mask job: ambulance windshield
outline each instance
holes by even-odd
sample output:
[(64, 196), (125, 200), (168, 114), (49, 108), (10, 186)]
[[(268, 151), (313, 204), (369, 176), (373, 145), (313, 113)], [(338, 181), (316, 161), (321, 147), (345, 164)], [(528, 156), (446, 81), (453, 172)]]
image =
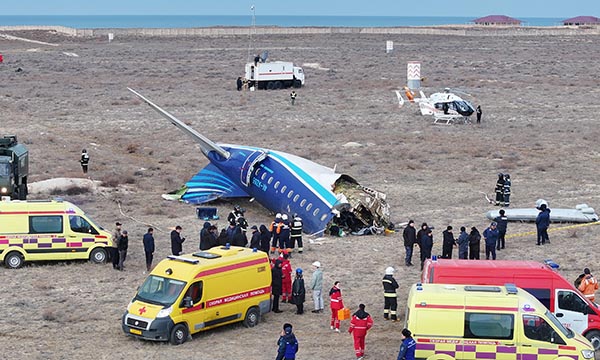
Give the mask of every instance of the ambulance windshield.
[(558, 328), (561, 333), (566, 337), (571, 339), (574, 335), (573, 331), (564, 327), (561, 323), (550, 311), (546, 311), (546, 315), (556, 328)]
[(135, 298), (137, 300), (153, 304), (160, 305), (167, 307), (173, 304), (177, 299), (187, 283), (182, 281), (151, 275), (146, 280), (140, 288)]

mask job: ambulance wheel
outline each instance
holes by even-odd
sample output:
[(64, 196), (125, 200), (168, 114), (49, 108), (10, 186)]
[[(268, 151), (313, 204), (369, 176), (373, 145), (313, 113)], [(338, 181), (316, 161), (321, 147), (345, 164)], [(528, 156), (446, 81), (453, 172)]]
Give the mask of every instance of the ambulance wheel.
[(170, 335), (170, 343), (173, 345), (179, 345), (183, 343), (187, 340), (188, 335), (188, 331), (186, 326), (183, 324), (178, 324), (173, 327), (173, 328)]
[(245, 317), (245, 318), (243, 322), (244, 326), (250, 328), (255, 326), (258, 325), (260, 318), (260, 313), (258, 309), (259, 308), (253, 307), (249, 309), (248, 310)]
[(598, 351), (600, 350), (600, 331), (594, 330), (593, 331), (589, 331), (585, 336), (590, 342), (595, 350)]
[(282, 88), (283, 87), (283, 83), (280, 81), (276, 81), (274, 84), (274, 89), (278, 89), (277, 90)]
[(293, 87), (296, 88), (301, 88), (302, 84), (301, 80), (295, 79), (293, 82)]
[(6, 267), (13, 269), (17, 269), (23, 266), (24, 260), (21, 254), (15, 251), (13, 251), (6, 255), (4, 261)]
[(90, 261), (94, 263), (101, 264), (106, 262), (107, 258), (107, 253), (105, 249), (101, 248), (96, 248), (91, 251), (90, 256)]
[(273, 90), (275, 86), (275, 83), (271, 81), (269, 81), (266, 86), (267, 90)]

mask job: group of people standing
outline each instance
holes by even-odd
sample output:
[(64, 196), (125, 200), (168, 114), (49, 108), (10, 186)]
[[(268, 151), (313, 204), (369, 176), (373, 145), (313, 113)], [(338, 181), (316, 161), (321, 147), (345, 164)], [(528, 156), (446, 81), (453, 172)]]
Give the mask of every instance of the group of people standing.
[[(458, 247), (458, 259), (466, 259), (479, 260), (480, 258), (482, 235), (476, 227), (471, 227), (468, 234), (465, 226), (461, 226), (459, 235), (455, 238), (452, 225), (448, 225), (442, 233), (442, 251), (441, 258), (452, 259), (454, 248)], [(433, 235), (433, 227), (428, 226), (427, 223), (422, 223), (421, 227), (417, 232), (413, 220), (409, 220), (408, 224), (403, 231), (403, 238), (405, 250), (405, 266), (413, 266), (412, 259), (415, 244), (419, 247), (420, 253), (420, 262), (422, 271), (425, 260), (432, 257), (432, 250), (434, 242)], [(483, 233), (485, 248), (486, 259), (496, 259), (496, 250), (505, 249), (505, 238), (508, 221), (505, 215), (505, 211), (501, 209), (498, 216)]]

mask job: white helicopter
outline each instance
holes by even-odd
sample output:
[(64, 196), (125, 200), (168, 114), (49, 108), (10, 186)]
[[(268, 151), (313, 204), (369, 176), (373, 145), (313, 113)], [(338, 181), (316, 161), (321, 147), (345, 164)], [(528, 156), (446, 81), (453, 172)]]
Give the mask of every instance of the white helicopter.
[[(469, 117), (476, 111), (471, 103), (463, 99), (450, 91), (450, 88), (445, 88), (444, 92), (433, 93), (430, 97), (426, 96), (423, 91), (419, 92), (420, 97), (416, 97), (414, 93), (405, 85), (404, 90), (406, 96), (410, 102), (414, 102), (418, 104), (422, 115), (433, 115), (434, 119), (434, 123), (440, 123), (451, 124), (460, 121), (464, 123), (469, 122)], [(400, 107), (405, 103), (402, 97), (401, 92), (397, 90), (396, 93), (398, 97)]]

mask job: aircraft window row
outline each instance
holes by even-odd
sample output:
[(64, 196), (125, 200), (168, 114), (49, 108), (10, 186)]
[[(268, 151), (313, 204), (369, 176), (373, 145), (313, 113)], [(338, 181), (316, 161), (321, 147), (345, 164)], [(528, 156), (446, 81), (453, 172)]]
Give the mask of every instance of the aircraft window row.
[[(292, 199), (293, 195), (293, 202), (297, 202), (300, 198), (299, 194), (294, 195), (294, 191), (290, 189), (287, 195), (288, 199)], [(307, 201), (305, 198), (300, 201), (300, 206), (302, 207), (306, 206), (306, 211), (310, 211), (313, 206), (312, 202), (306, 205)], [(278, 189), (281, 184), (280, 181), (276, 181), (274, 185), (274, 189)], [(313, 215), (316, 217), (320, 213), (320, 209), (318, 208), (314, 210)], [(284, 194), (287, 190), (287, 186), (285, 185), (281, 187), (281, 193)], [(265, 180), (268, 172), (263, 172), (260, 180)], [(270, 185), (273, 182), (274, 178), (271, 176), (266, 183)], [(321, 221), (323, 221), (327, 218), (327, 214), (323, 214), (321, 217)], [(260, 172), (260, 168), (258, 168), (255, 173), (257, 176)]]
[(257, 168), (255, 172), (255, 176), (258, 176), (260, 172), (261, 169), (259, 168)]

